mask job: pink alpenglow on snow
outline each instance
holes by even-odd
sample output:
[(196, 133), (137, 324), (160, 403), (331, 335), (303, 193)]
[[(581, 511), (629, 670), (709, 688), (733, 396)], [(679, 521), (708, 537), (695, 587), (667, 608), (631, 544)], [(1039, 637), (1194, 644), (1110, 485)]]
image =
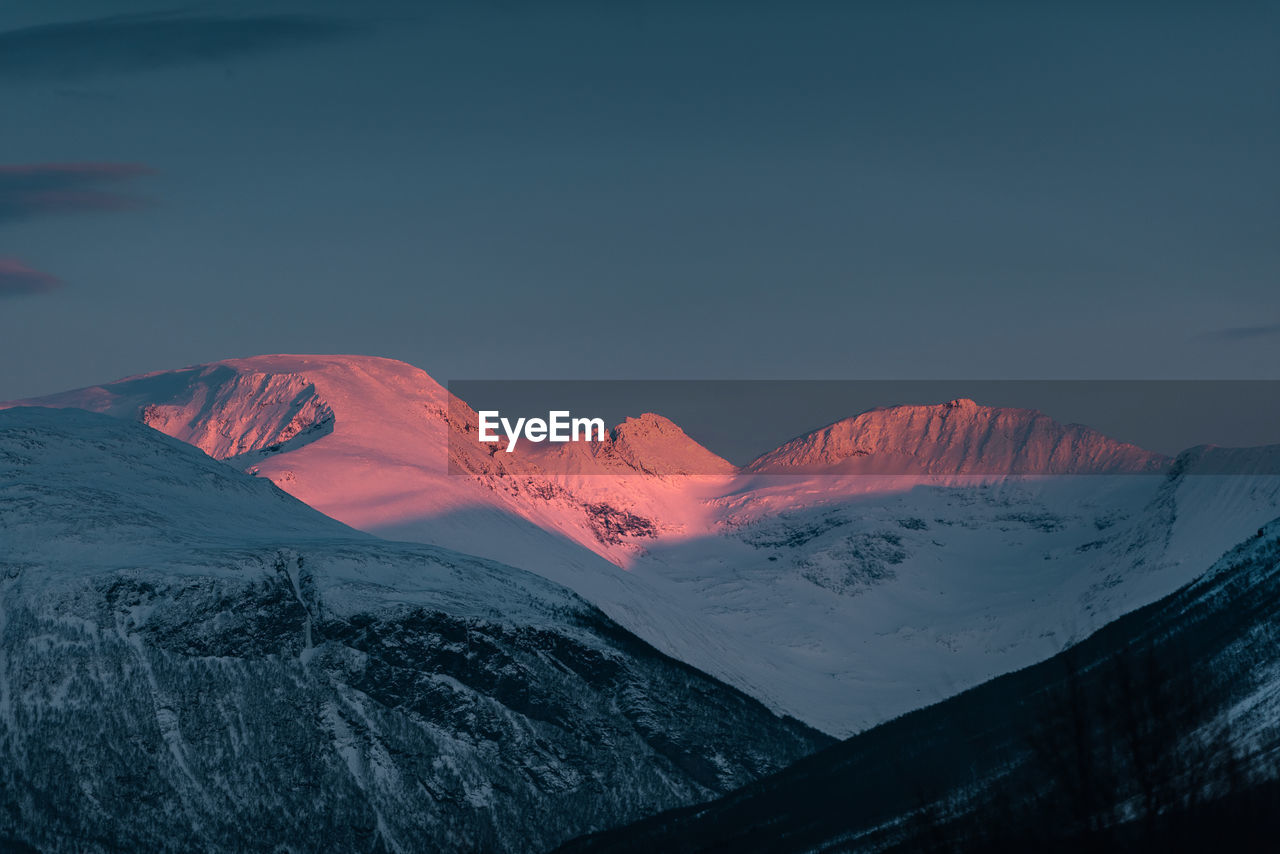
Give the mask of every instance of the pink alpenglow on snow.
[[(1078, 425), (1060, 425), (1037, 411), (983, 407), (971, 401), (873, 410), (794, 439), (740, 471), (656, 413), (627, 419), (598, 442), (522, 443), (510, 455), (478, 439), (478, 414), (415, 366), (374, 357), (277, 355), (232, 360), (140, 376), (25, 403), (83, 408), (143, 422), (274, 483), (329, 516), (381, 537), (422, 542), (508, 563), (564, 584), (658, 648), (828, 732), (842, 736), (1057, 652), (1072, 639), (1187, 582), (1222, 552), (1280, 514), (1280, 484), (1268, 449), (1188, 451), (1176, 463)], [(1220, 458), (1245, 475), (1215, 478)]]
[(989, 474), (1129, 474), (1165, 471), (1172, 462), (1169, 458), (1111, 438), (1080, 424), (1063, 425), (1033, 409), (983, 407), (966, 398), (938, 405), (917, 405), (880, 408), (840, 421), (789, 442), (751, 462), (747, 470), (757, 473), (924, 474), (934, 475)]

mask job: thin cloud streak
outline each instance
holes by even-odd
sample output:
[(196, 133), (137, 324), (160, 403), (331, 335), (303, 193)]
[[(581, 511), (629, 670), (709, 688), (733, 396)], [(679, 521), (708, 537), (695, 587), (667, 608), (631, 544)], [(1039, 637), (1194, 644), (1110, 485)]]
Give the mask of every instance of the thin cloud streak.
[(49, 292), (61, 284), (60, 280), (50, 274), (33, 269), (14, 258), (0, 257), (0, 298), (23, 296)]
[(0, 80), (75, 79), (118, 73), (143, 72), (183, 65), (221, 61), (308, 44), (330, 41), (357, 33), (368, 27), (357, 22), (324, 16), (285, 14), (238, 17), (216, 16), (186, 16), (170, 13), (106, 17), (35, 26), (0, 32)]
[[(110, 188), (111, 184), (126, 182), (154, 173), (152, 169), (138, 163), (82, 162), (78, 163), (45, 163), (0, 165), (0, 223), (24, 221), (41, 215), (132, 210), (147, 205), (146, 198)], [(62, 282), (53, 275), (30, 267), (15, 258), (0, 256), (0, 298), (46, 293), (60, 286)]]
[(130, 180), (154, 173), (150, 168), (138, 164), (116, 163), (49, 163), (0, 166), (0, 223), (28, 219), (39, 215), (84, 212), (108, 212), (137, 209), (149, 203), (144, 197), (105, 188), (101, 185)]
[(1280, 336), (1280, 323), (1223, 328), (1206, 334), (1208, 338), (1229, 340), (1244, 340)]

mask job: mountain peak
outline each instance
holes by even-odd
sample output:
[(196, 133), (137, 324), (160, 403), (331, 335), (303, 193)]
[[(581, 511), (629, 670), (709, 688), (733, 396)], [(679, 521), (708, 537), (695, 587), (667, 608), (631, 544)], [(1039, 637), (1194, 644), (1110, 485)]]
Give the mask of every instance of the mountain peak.
[(669, 418), (651, 412), (628, 417), (612, 429), (603, 442), (531, 445), (525, 444), (513, 455), (516, 459), (510, 471), (521, 471), (521, 461), (536, 465), (536, 473), (550, 474), (675, 475), (730, 474), (738, 470), (735, 466), (698, 443)]
[(386, 415), (404, 408), (406, 400), (419, 400), (443, 412), (445, 390), (422, 370), (395, 360), (371, 356), (274, 354), (225, 360), (168, 371), (151, 373), (13, 404), (85, 409), (139, 421), (195, 446), (216, 458), (248, 463), (267, 455), (298, 448), (337, 431), (348, 433), (386, 430), (395, 420)]
[(905, 405), (877, 408), (837, 422), (786, 443), (752, 462), (747, 470), (759, 473), (939, 474), (1059, 474), (1140, 473), (1164, 470), (1170, 463), (1166, 457), (1111, 438), (1082, 424), (1062, 425), (1037, 410), (985, 406), (965, 397), (941, 404)]
[(736, 470), (735, 466), (707, 449), (690, 437), (676, 424), (666, 417), (653, 413), (644, 413), (638, 417), (628, 417), (611, 432), (612, 451), (638, 471), (660, 474), (727, 474)]
[(670, 419), (657, 413), (645, 412), (638, 416), (628, 416), (618, 425), (614, 429), (615, 435), (627, 434), (632, 435), (656, 434), (685, 436), (683, 430)]

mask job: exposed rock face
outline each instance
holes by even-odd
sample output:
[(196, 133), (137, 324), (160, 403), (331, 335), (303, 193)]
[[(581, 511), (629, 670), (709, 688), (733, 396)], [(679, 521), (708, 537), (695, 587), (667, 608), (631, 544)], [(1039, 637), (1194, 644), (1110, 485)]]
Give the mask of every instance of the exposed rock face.
[(140, 420), (149, 426), (194, 445), (217, 459), (241, 458), (253, 453), (273, 453), (298, 444), (293, 441), (300, 437), (310, 440), (333, 430), (334, 412), (319, 395), (314, 385), (301, 376), (290, 374), (232, 373), (224, 369), (213, 369), (189, 387), (190, 396), (185, 400), (145, 405)]

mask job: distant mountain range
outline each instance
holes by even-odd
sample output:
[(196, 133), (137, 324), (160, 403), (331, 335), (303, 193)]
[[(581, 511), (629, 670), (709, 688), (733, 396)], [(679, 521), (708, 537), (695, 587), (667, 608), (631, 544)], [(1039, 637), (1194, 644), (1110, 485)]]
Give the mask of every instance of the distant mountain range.
[(871, 410), (794, 439), (743, 467), (731, 466), (657, 413), (628, 418), (597, 444), (530, 445), (511, 455), (476, 440), (475, 413), (420, 370), (392, 360), (345, 356), (265, 356), (149, 374), (0, 409), (0, 849), (112, 850), (593, 851), (1019, 851), (1252, 849), (1242, 835), (1279, 825), (1280, 651), (1273, 628), (1280, 584), (1280, 448), (1193, 448), (1171, 459), (1029, 410), (984, 407), (970, 400)]
[(416, 541), (518, 566), (570, 588), (656, 648), (826, 732), (842, 737), (1052, 655), (1110, 620), (1171, 592), (1203, 571), (1219, 554), (1280, 514), (1278, 449), (1195, 449), (1171, 459), (1029, 410), (983, 407), (970, 400), (872, 410), (795, 439), (738, 470), (656, 414), (643, 414), (618, 425), (605, 443), (532, 446), (511, 456), (475, 441), (473, 412), (422, 371), (403, 363), (366, 356), (281, 356), (241, 359), (157, 373), (30, 401), (41, 406), (81, 408), (147, 424), (273, 483), (318, 510), (354, 528), (396, 540)]

